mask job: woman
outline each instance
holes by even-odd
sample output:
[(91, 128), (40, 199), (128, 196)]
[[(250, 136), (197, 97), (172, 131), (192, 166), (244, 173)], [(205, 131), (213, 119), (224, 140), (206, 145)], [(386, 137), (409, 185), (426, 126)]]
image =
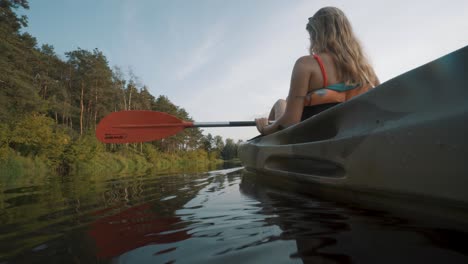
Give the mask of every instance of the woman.
[[(332, 106), (350, 99), (371, 89), (380, 83), (373, 69), (364, 55), (361, 47), (352, 30), (351, 24), (340, 9), (333, 7), (326, 7), (319, 10), (314, 16), (310, 18), (306, 28), (310, 35), (311, 44), (310, 50), (311, 55), (302, 57), (297, 60), (293, 69), (289, 93), (286, 100), (279, 99), (273, 107), (268, 118), (262, 118), (256, 119), (257, 128), (261, 134), (267, 135), (292, 125)], [(269, 125), (269, 120), (275, 121)]]

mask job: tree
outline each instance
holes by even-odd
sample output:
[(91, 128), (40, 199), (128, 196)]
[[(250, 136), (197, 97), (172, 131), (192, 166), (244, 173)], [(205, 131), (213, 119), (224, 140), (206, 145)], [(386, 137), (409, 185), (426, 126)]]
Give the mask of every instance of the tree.
[(229, 160), (233, 159), (237, 157), (237, 145), (235, 144), (233, 139), (227, 138), (225, 144), (225, 145), (221, 153), (223, 160)]
[(79, 110), (80, 135), (82, 135), (84, 131), (91, 128), (95, 128), (97, 121), (102, 117), (107, 114), (115, 108), (115, 104), (113, 100), (115, 92), (115, 87), (112, 80), (113, 75), (106, 58), (101, 51), (95, 48), (92, 52), (78, 48), (78, 50), (67, 52), (68, 63), (71, 67), (70, 85), (73, 99), (72, 105), (77, 106)]
[(40, 62), (36, 48), (37, 43), (35, 38), (29, 34), (20, 32), (21, 28), (27, 26), (27, 20), (24, 16), (18, 17), (14, 10), (21, 7), (26, 9), (29, 8), (27, 0), (0, 0), (0, 70), (0, 109), (0, 122), (9, 122), (31, 111), (43, 111), (45, 107), (45, 103), (39, 97), (34, 85), (34, 66)]
[(11, 32), (17, 33), (22, 27), (27, 27), (27, 20), (26, 16), (18, 17), (13, 10), (21, 7), (25, 9), (29, 9), (29, 5), (27, 0), (0, 0), (0, 23), (3, 29), (7, 29)]
[(203, 149), (209, 153), (210, 152), (213, 150), (214, 143), (214, 139), (212, 135), (209, 133), (201, 139), (201, 145)]
[(221, 136), (217, 135), (213, 138), (212, 152), (211, 150), (210, 156), (218, 158), (221, 158), (221, 154), (224, 147), (224, 142)]
[(112, 76), (113, 90), (114, 92), (113, 97), (115, 101), (115, 102), (120, 102), (116, 104), (114, 106), (114, 111), (121, 110), (128, 110), (127, 103), (127, 98), (125, 89), (126, 85), (126, 81), (123, 73), (120, 67), (114, 66), (113, 70), (112, 71)]

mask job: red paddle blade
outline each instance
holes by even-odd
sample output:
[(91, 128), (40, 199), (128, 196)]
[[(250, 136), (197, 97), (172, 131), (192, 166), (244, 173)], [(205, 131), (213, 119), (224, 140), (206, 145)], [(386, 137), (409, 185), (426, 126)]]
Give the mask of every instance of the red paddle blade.
[(189, 122), (185, 122), (169, 114), (161, 112), (137, 110), (130, 111), (113, 112), (102, 119), (98, 125), (96, 131), (96, 136), (102, 143), (129, 143), (153, 141), (167, 137), (175, 134), (187, 127), (193, 126), (193, 123)]

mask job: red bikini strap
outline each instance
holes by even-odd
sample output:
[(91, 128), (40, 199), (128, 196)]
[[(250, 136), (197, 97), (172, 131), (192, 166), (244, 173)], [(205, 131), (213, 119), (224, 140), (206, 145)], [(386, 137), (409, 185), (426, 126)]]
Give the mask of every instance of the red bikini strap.
[(320, 67), (322, 73), (323, 79), (323, 88), (327, 87), (328, 85), (327, 75), (324, 67), (323, 62), (319, 56), (315, 54), (313, 54), (313, 56), (317, 61)]

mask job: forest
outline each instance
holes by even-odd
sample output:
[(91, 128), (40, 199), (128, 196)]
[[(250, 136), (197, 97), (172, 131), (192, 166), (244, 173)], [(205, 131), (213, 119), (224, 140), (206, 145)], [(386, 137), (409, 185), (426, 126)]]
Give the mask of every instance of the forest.
[(123, 110), (149, 110), (165, 112), (189, 121), (193, 121), (188, 112), (184, 108), (173, 104), (166, 95), (153, 96), (146, 85), (142, 84), (132, 71), (124, 71), (116, 66), (111, 67), (105, 55), (99, 49), (89, 50), (79, 48), (67, 52), (62, 56), (56, 54), (52, 45), (46, 44), (39, 46), (37, 39), (24, 30), (28, 24), (27, 17), (18, 15), (18, 9), (29, 9), (28, 0), (0, 0), (0, 171), (0, 175), (15, 175), (30, 171), (45, 171), (52, 170), (64, 173), (75, 171), (134, 171), (151, 167), (162, 168), (193, 163), (205, 164), (236, 158), (238, 142), (209, 134), (203, 135), (201, 129), (187, 129), (177, 135), (158, 141), (147, 143), (113, 145), (97, 142), (94, 132), (99, 120), (111, 112)]

